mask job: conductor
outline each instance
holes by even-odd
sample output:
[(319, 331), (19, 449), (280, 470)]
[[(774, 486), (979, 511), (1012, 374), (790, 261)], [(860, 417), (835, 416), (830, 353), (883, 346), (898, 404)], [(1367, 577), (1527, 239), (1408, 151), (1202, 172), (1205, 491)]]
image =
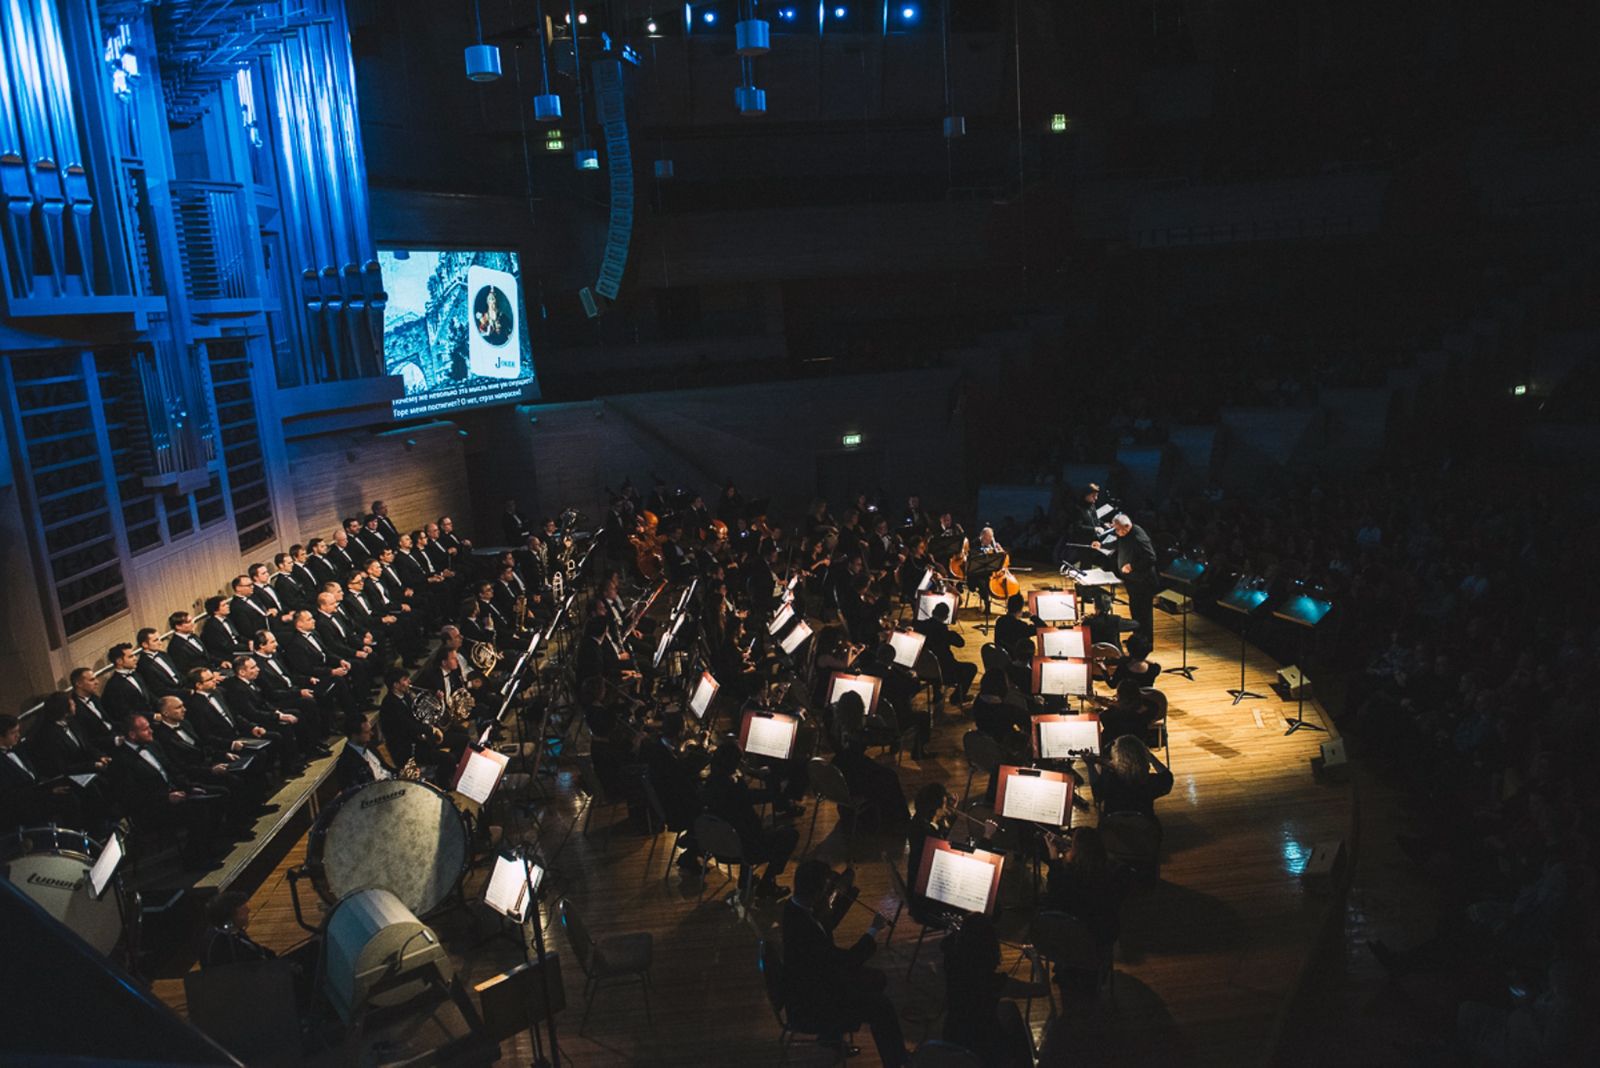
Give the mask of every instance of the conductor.
[[(1113, 518), (1112, 525), (1116, 538), (1113, 547), (1117, 574), (1127, 589), (1131, 615), (1138, 627), (1138, 631), (1153, 643), (1153, 599), (1158, 585), (1155, 550), (1147, 533), (1124, 513), (1119, 513)], [(1101, 542), (1095, 541), (1094, 548), (1101, 549)]]

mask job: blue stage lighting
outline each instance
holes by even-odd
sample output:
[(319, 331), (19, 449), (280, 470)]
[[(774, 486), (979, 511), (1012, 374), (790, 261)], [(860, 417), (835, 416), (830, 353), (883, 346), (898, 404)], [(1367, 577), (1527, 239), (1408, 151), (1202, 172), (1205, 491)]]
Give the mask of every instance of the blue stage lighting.
[(780, 20), (788, 22), (792, 22), (796, 20), (798, 15), (797, 9), (793, 7), (780, 8), (777, 14)]
[(717, 13), (713, 10), (708, 10), (703, 13), (702, 18), (705, 23), (709, 25), (714, 24), (717, 19)]
[(919, 13), (918, 9), (915, 5), (907, 4), (900, 9), (900, 15), (903, 22), (912, 23), (917, 20)]
[(848, 13), (847, 8), (841, 5), (833, 8), (832, 14), (835, 19), (844, 19)]

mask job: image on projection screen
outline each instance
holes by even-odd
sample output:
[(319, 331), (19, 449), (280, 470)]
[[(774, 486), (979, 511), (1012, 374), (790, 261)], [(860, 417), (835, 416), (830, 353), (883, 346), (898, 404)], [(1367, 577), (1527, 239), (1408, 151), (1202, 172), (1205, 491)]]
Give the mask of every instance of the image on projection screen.
[(538, 395), (517, 252), (503, 251), (413, 250), (380, 248), (378, 256), (388, 300), (384, 318), (384, 356), (387, 373), (403, 378), (406, 393), (391, 403), (394, 418), (410, 418), (466, 408), (535, 399)]

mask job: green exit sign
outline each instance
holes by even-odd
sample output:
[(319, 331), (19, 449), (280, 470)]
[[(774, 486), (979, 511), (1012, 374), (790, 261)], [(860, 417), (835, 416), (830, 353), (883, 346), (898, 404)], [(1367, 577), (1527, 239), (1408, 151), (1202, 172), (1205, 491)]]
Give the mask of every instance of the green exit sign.
[(844, 447), (858, 447), (862, 442), (862, 435), (859, 433), (847, 433), (842, 435), (841, 442)]

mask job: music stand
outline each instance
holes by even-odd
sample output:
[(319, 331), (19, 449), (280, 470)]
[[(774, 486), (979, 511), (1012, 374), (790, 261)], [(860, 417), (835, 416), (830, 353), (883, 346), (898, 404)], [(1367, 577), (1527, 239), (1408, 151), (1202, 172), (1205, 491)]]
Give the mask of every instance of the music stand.
[(1187, 664), (1187, 620), (1193, 605), (1193, 595), (1194, 585), (1208, 568), (1204, 562), (1187, 557), (1180, 556), (1171, 561), (1165, 569), (1159, 572), (1159, 577), (1166, 581), (1171, 588), (1183, 594), (1185, 601), (1182, 607), (1182, 667), (1167, 670), (1169, 674), (1181, 675), (1191, 682), (1196, 668)]
[[(1333, 606), (1331, 602), (1312, 596), (1302, 590), (1291, 597), (1273, 611), (1273, 616), (1302, 628), (1300, 642), (1301, 662), (1305, 663), (1306, 636), (1321, 623)], [(1288, 725), (1285, 735), (1289, 735), (1300, 729), (1326, 731), (1325, 726), (1304, 721), (1304, 695), (1307, 679), (1302, 671), (1297, 691), (1297, 711), (1294, 719), (1286, 721)]]
[(1037, 655), (1050, 659), (1072, 659), (1085, 660), (1090, 657), (1091, 645), (1088, 626), (1051, 627), (1042, 625), (1036, 632)]
[(1007, 558), (1006, 553), (996, 552), (973, 552), (968, 554), (966, 586), (977, 591), (984, 610), (984, 617), (979, 630), (985, 634), (989, 634), (991, 614), (992, 596), (989, 587), (989, 579), (1001, 569)]
[(912, 890), (916, 894), (963, 913), (980, 912), (993, 916), (997, 910), (999, 889), (1003, 867), (1004, 854), (970, 846), (963, 846), (930, 836), (926, 841), (919, 869), (915, 874)]
[(1029, 612), (1038, 625), (1072, 625), (1077, 622), (1079, 614), (1078, 598), (1075, 591), (1061, 590), (1036, 590), (1029, 594)]
[(1240, 683), (1238, 688), (1226, 691), (1231, 695), (1235, 706), (1245, 699), (1264, 699), (1264, 695), (1247, 690), (1245, 680), (1246, 638), (1245, 631), (1250, 616), (1261, 608), (1268, 599), (1268, 591), (1263, 587), (1264, 580), (1248, 575), (1241, 575), (1228, 593), (1216, 602), (1218, 606), (1237, 613), (1242, 617), (1240, 627)]
[(1101, 754), (1099, 716), (1095, 712), (1076, 715), (1049, 714), (1032, 716), (1032, 740), (1034, 756), (1039, 760), (1058, 761), (1071, 761), (1076, 755), (1084, 753)]

